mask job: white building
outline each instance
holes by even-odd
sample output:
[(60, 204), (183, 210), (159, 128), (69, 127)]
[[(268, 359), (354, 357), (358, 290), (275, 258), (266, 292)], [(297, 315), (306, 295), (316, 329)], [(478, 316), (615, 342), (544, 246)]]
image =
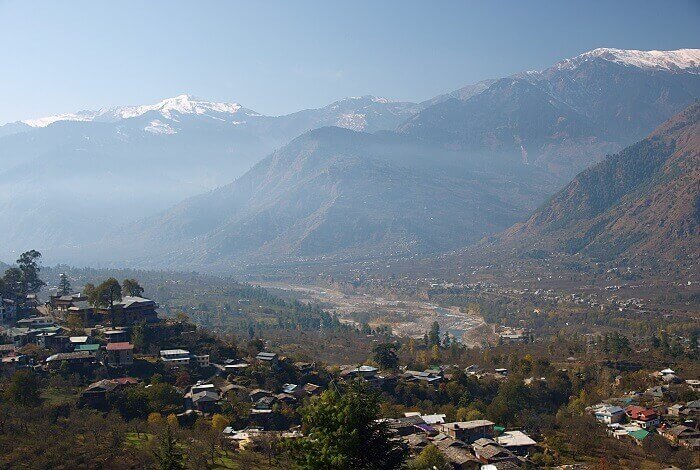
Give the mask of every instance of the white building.
[(161, 360), (167, 365), (171, 365), (175, 366), (180, 365), (189, 365), (191, 360), (192, 356), (189, 351), (181, 349), (171, 349), (169, 350), (161, 350), (160, 353)]
[(593, 410), (593, 414), (597, 421), (607, 424), (618, 423), (623, 419), (625, 415), (625, 411), (621, 407), (607, 404), (602, 404), (597, 406)]

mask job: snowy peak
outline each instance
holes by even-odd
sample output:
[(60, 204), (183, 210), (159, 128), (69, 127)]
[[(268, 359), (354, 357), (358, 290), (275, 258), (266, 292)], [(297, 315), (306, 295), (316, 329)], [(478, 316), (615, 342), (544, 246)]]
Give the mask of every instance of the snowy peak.
[(222, 118), (217, 115), (225, 114), (232, 115), (238, 113), (242, 106), (236, 103), (212, 102), (199, 99), (185, 94), (165, 99), (153, 105), (129, 106), (108, 108), (104, 108), (97, 111), (81, 111), (77, 113), (62, 114), (35, 119), (21, 121), (32, 127), (45, 127), (57, 121), (89, 121), (112, 122), (141, 116), (150, 112), (157, 112), (164, 118), (170, 120), (176, 120), (177, 116), (192, 114), (209, 116), (218, 119)]
[(241, 106), (236, 103), (211, 102), (197, 99), (189, 95), (181, 95), (163, 100), (153, 105), (117, 108), (107, 111), (116, 113), (122, 119), (140, 116), (151, 111), (156, 111), (163, 115), (166, 119), (172, 119), (174, 112), (181, 115), (188, 114), (194, 114), (201, 115), (211, 113), (219, 113), (234, 114), (238, 112)]
[(682, 49), (671, 51), (661, 51), (655, 50), (647, 51), (606, 48), (599, 48), (587, 52), (576, 57), (559, 62), (554, 66), (558, 69), (573, 69), (585, 62), (593, 60), (600, 59), (628, 66), (649, 70), (676, 72), (700, 73), (700, 49)]

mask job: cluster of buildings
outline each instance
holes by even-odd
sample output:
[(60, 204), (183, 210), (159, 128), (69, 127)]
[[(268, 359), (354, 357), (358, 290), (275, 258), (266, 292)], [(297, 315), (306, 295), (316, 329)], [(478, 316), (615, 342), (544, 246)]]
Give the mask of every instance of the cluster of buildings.
[(134, 296), (125, 296), (111, 306), (93, 306), (89, 304), (87, 297), (79, 293), (51, 296), (48, 305), (61, 318), (74, 324), (79, 324), (85, 327), (108, 324), (117, 325), (132, 325), (139, 322), (154, 323), (158, 321), (157, 312), (158, 304), (150, 299)]
[(403, 439), (413, 454), (419, 454), (426, 446), (433, 444), (440, 450), (455, 469), (476, 469), (488, 464), (500, 469), (521, 468), (536, 449), (537, 445), (536, 441), (520, 430), (507, 431), (488, 420), (476, 420), (456, 422), (445, 422), (445, 414), (423, 415), (418, 412), (408, 412), (401, 418), (383, 420), (397, 438)]
[[(6, 372), (28, 367), (46, 369), (53, 369), (61, 367), (76, 368), (104, 366), (113, 367), (130, 367), (134, 361), (134, 345), (129, 342), (131, 328), (138, 323), (154, 323), (158, 321), (157, 312), (158, 304), (152, 300), (141, 297), (125, 296), (111, 307), (98, 307), (90, 305), (83, 294), (75, 293), (66, 295), (52, 295), (44, 307), (35, 306), (33, 311), (45, 314), (17, 319), (17, 310), (11, 301), (0, 299), (0, 338), (5, 338), (6, 344), (0, 344), (2, 359), (0, 371)], [(29, 344), (48, 351), (49, 355), (42, 364), (34, 364), (33, 360), (19, 351)], [(82, 332), (79, 336), (71, 335), (69, 329), (61, 324), (78, 325)]]
[(597, 421), (606, 426), (609, 435), (617, 439), (630, 439), (640, 446), (653, 432), (667, 439), (672, 445), (700, 452), (700, 400), (681, 402), (675, 401), (675, 395), (668, 384), (676, 384), (680, 387), (687, 387), (695, 391), (700, 390), (700, 381), (692, 379), (683, 381), (670, 368), (651, 374), (662, 383), (649, 388), (643, 392), (631, 392), (621, 397), (612, 398), (587, 409)]

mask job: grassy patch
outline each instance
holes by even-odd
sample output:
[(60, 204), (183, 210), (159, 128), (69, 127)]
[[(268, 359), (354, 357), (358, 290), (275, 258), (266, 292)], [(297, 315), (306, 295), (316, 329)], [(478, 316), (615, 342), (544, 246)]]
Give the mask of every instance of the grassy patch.
[(77, 395), (77, 391), (70, 389), (65, 389), (53, 387), (48, 387), (42, 391), (41, 397), (46, 405), (51, 406), (61, 405), (75, 402)]

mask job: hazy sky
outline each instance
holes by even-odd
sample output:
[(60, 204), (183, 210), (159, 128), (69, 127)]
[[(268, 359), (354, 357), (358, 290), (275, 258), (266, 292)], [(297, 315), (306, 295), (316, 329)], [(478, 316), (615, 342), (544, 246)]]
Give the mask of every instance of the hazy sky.
[(342, 97), (370, 94), (396, 99), (419, 101), (484, 78), (499, 77), (523, 70), (541, 69), (557, 61), (597, 47), (664, 49), (700, 47), (700, 1), (480, 1), (275, 1), (222, 2), (134, 1), (58, 1), (0, 0), (0, 123), (58, 113), (117, 105), (150, 103), (185, 92), (213, 100), (235, 101), (264, 114), (282, 114), (305, 108), (322, 106)]

